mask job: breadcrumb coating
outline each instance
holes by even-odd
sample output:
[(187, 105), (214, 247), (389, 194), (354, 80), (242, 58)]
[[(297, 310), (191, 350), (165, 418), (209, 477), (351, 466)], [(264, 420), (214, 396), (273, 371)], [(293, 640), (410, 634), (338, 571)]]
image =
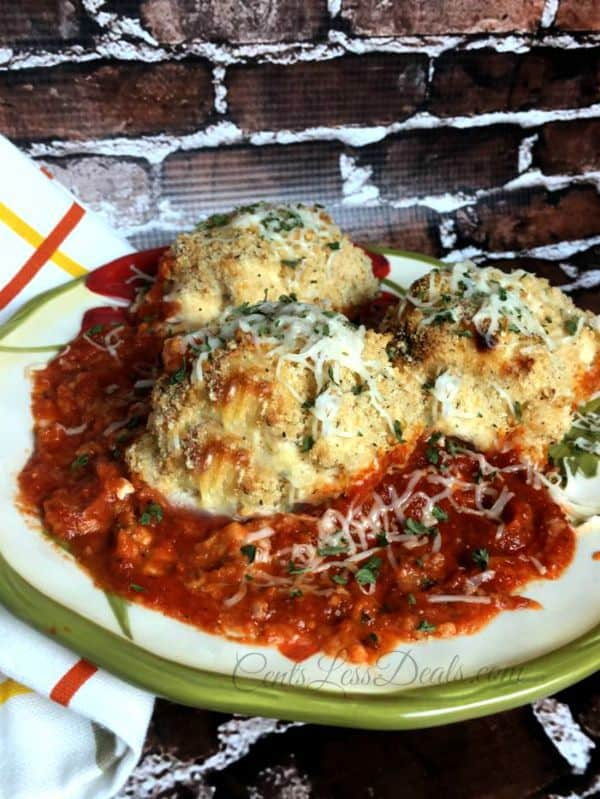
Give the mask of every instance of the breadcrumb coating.
[(277, 300), (279, 296), (294, 293), (301, 301), (317, 303), (352, 316), (357, 309), (375, 297), (378, 287), (368, 256), (345, 236), (321, 207), (300, 204), (285, 206), (257, 203), (226, 214), (216, 214), (201, 223), (193, 232), (180, 235), (162, 261), (161, 274), (167, 280), (168, 291), (165, 297), (176, 309), (170, 323), (179, 330), (191, 330), (211, 322), (227, 307), (264, 300)]

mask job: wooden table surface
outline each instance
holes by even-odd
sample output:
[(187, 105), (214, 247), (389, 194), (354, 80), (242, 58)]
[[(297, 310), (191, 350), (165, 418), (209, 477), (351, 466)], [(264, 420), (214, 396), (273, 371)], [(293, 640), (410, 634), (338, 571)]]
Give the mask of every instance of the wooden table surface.
[(363, 799), (414, 799), (510, 799), (600, 796), (600, 673), (596, 675), (550, 699), (529, 706), (480, 719), (427, 730), (396, 732), (375, 732), (286, 723), (268, 719), (235, 717), (183, 707), (159, 699), (141, 761), (118, 799), (300, 799)]

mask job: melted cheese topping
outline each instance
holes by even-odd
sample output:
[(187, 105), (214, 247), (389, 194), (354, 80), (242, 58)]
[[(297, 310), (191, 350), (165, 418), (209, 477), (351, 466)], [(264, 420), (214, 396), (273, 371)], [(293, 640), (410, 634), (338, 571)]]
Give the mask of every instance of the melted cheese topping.
[(215, 214), (197, 226), (197, 230), (209, 233), (212, 239), (226, 242), (241, 232), (256, 231), (265, 240), (277, 248), (282, 260), (289, 259), (295, 263), (288, 268), (302, 268), (302, 262), (310, 253), (314, 245), (315, 236), (329, 244), (329, 262), (331, 263), (340, 249), (340, 232), (327, 215), (323, 213), (320, 206), (308, 206), (301, 203), (287, 205), (259, 202), (252, 205), (241, 207), (228, 214)]
[(307, 206), (301, 203), (286, 205), (276, 205), (265, 202), (259, 202), (254, 205), (240, 208), (230, 216), (228, 224), (235, 228), (246, 228), (261, 227), (265, 239), (285, 243), (291, 231), (299, 228), (303, 231), (311, 230), (321, 234), (331, 230), (331, 225), (327, 224), (321, 215), (319, 206)]
[[(288, 296), (277, 302), (266, 302), (229, 309), (220, 319), (218, 327), (206, 328), (187, 335), (184, 340), (198, 353), (192, 372), (193, 380), (198, 383), (204, 380), (204, 366), (214, 349), (225, 346), (241, 333), (249, 335), (254, 344), (267, 348), (269, 355), (277, 361), (276, 375), (280, 380), (283, 363), (294, 363), (311, 372), (316, 384), (316, 399), (308, 409), (318, 424), (314, 431), (323, 436), (334, 435), (352, 437), (354, 432), (335, 430), (334, 425), (344, 394), (340, 386), (342, 369), (350, 371), (359, 379), (353, 391), (357, 394), (365, 391), (369, 401), (386, 422), (390, 430), (394, 433), (394, 421), (383, 406), (376, 379), (382, 374), (382, 366), (380, 362), (366, 360), (363, 355), (366, 329), (362, 325), (357, 327), (341, 314), (320, 309), (316, 306), (298, 302)], [(304, 401), (288, 382), (287, 387), (299, 403)]]
[(540, 302), (539, 291), (532, 290), (532, 279), (539, 285), (539, 280), (522, 270), (516, 270), (508, 274), (494, 268), (480, 268), (469, 261), (434, 269), (429, 275), (426, 287), (422, 281), (418, 281), (419, 292), (406, 294), (405, 304), (409, 303), (420, 310), (423, 315), (421, 326), (441, 324), (447, 322), (467, 322), (472, 324), (479, 335), (491, 345), (501, 332), (508, 331), (525, 336), (532, 336), (542, 340), (549, 349), (553, 350), (565, 341), (580, 334), (586, 321), (586, 314), (573, 307), (566, 312), (550, 295)]
[(472, 419), (476, 415), (472, 413), (466, 413), (461, 410), (461, 402), (459, 397), (461, 388), (462, 380), (460, 377), (445, 370), (436, 380), (431, 392), (432, 396), (439, 404), (439, 409), (434, 407), (434, 416), (438, 415), (446, 419), (452, 417), (466, 419)]

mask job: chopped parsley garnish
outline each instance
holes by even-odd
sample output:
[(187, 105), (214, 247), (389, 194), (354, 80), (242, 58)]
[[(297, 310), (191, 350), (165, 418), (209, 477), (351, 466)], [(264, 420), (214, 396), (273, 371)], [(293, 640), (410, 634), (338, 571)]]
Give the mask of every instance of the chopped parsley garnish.
[(332, 579), (336, 584), (341, 585), (346, 585), (348, 581), (348, 579), (346, 575), (342, 574), (336, 574), (332, 576)]
[(452, 439), (446, 438), (446, 449), (449, 454), (453, 457), (462, 450)]
[(91, 327), (86, 331), (86, 335), (91, 336), (96, 335), (102, 332), (104, 327), (102, 324), (96, 324)]
[(473, 562), (483, 571), (487, 568), (489, 561), (489, 553), (487, 549), (483, 548), (472, 551), (472, 556)]
[(375, 583), (377, 580), (382, 563), (382, 559), (376, 556), (371, 558), (356, 572), (355, 577), (356, 581), (361, 585), (367, 585)]
[(252, 564), (255, 560), (257, 549), (255, 545), (251, 544), (247, 544), (240, 547), (240, 551), (242, 555), (246, 558), (249, 564)]
[(401, 423), (397, 420), (394, 420), (393, 424), (393, 428), (396, 439), (401, 443), (405, 442), (404, 441), (403, 436), (403, 431)]
[(341, 245), (342, 244), (338, 241), (333, 241), (335, 242), (330, 242), (326, 244), (327, 247), (333, 251), (336, 251), (340, 249)]
[(408, 593), (407, 596), (407, 601), (410, 606), (414, 606), (415, 605), (417, 600), (413, 593)]
[(433, 325), (440, 325), (446, 322), (454, 322), (454, 316), (452, 311), (445, 311), (440, 313), (439, 313), (434, 316), (432, 322)]
[(190, 348), (195, 355), (199, 355), (206, 352), (210, 352), (212, 348), (208, 341), (198, 344), (191, 343)]
[(84, 467), (89, 463), (90, 459), (90, 455), (88, 453), (84, 453), (79, 455), (75, 458), (71, 464), (70, 468), (74, 470), (80, 469)]
[(258, 202), (257, 203), (236, 207), (236, 212), (240, 214), (244, 213), (248, 213), (252, 214), (255, 213), (262, 203)]
[(306, 452), (310, 451), (313, 447), (315, 443), (314, 438), (310, 435), (308, 435), (303, 438), (301, 443), (299, 446), (301, 452)]
[(434, 506), (431, 512), (434, 517), (439, 521), (444, 522), (448, 520), (448, 515), (443, 509), (438, 506)]
[(303, 258), (299, 257), (301, 258), (293, 259), (282, 259), (281, 262), (283, 265), (291, 268), (295, 268), (302, 262)]
[(385, 533), (377, 533), (375, 537), (375, 540), (378, 546), (383, 547), (388, 546), (389, 542)]
[(508, 295), (506, 289), (503, 287), (501, 287), (498, 292), (498, 295), (501, 301), (505, 301), (508, 299)]
[(231, 214), (215, 213), (197, 225), (197, 228), (203, 228), (210, 229), (216, 227), (221, 227), (226, 225), (230, 222), (231, 218)]
[(422, 535), (429, 535), (436, 531), (436, 526), (428, 527), (422, 523), (410, 517), (404, 521), (404, 530), (406, 534), (419, 536)]
[(564, 329), (568, 335), (572, 336), (576, 335), (578, 327), (578, 321), (576, 317), (572, 317), (565, 320), (564, 325)]
[(433, 465), (437, 465), (439, 462), (439, 451), (437, 445), (442, 436), (442, 433), (434, 433), (427, 441), (426, 451), (426, 455), (427, 461)]
[(237, 314), (244, 315), (249, 315), (259, 311), (261, 303), (258, 303), (251, 306), (249, 302), (245, 301), (236, 308), (235, 311)]
[(161, 506), (155, 502), (151, 502), (146, 506), (139, 519), (140, 524), (144, 525), (148, 525), (155, 522), (161, 522), (163, 518), (163, 511)]
[(511, 332), (518, 334), (521, 332), (519, 327), (515, 324), (511, 322), (508, 326), (507, 330), (508, 329)]
[(388, 359), (392, 362), (398, 358), (399, 352), (398, 347), (391, 342), (386, 345), (386, 352)]
[(303, 574), (307, 571), (305, 567), (298, 567), (291, 559), (288, 563), (288, 573), (292, 575), (296, 575)]
[(470, 330), (466, 329), (461, 329), (456, 331), (456, 334), (460, 337), (465, 337), (472, 338), (473, 336), (472, 332)]
[(420, 556), (415, 559), (415, 563), (418, 567), (422, 568), (424, 565), (424, 558), (421, 556)]
[(347, 551), (347, 544), (341, 544), (339, 545), (327, 545), (318, 549), (317, 554), (322, 557), (333, 556)]
[(174, 372), (170, 375), (169, 382), (171, 385), (180, 384), (184, 381), (186, 377), (187, 371), (185, 364), (180, 367)]
[(288, 294), (290, 295), (280, 295), (278, 301), (282, 303), (287, 304), (298, 302), (297, 294), (293, 293)]
[(358, 383), (352, 387), (352, 393), (355, 395), (359, 395), (368, 388), (367, 384), (362, 383)]
[(298, 598), (302, 596), (303, 595), (303, 591), (301, 589), (297, 588), (292, 588), (289, 593), (290, 598)]
[(519, 422), (522, 420), (522, 414), (523, 408), (520, 402), (518, 401), (514, 401), (513, 403), (513, 407), (515, 419)]
[(294, 210), (287, 208), (279, 208), (271, 210), (261, 221), (261, 224), (269, 231), (275, 233), (288, 232), (298, 227), (304, 227), (304, 223), (301, 216)]
[(422, 632), (428, 633), (436, 631), (436, 626), (428, 622), (428, 621), (424, 619), (417, 625), (416, 630)]
[(144, 587), (140, 585), (135, 583), (131, 583), (129, 587), (130, 587), (130, 589), (138, 593), (141, 593), (147, 591)]

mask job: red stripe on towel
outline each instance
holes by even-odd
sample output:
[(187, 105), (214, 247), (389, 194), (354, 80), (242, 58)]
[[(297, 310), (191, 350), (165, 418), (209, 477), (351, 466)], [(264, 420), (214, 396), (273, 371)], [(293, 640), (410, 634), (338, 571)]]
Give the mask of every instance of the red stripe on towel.
[(50, 694), (50, 699), (60, 704), (67, 706), (75, 694), (82, 686), (85, 682), (97, 672), (97, 667), (92, 665), (88, 661), (81, 659), (68, 671), (61, 678), (55, 685)]

